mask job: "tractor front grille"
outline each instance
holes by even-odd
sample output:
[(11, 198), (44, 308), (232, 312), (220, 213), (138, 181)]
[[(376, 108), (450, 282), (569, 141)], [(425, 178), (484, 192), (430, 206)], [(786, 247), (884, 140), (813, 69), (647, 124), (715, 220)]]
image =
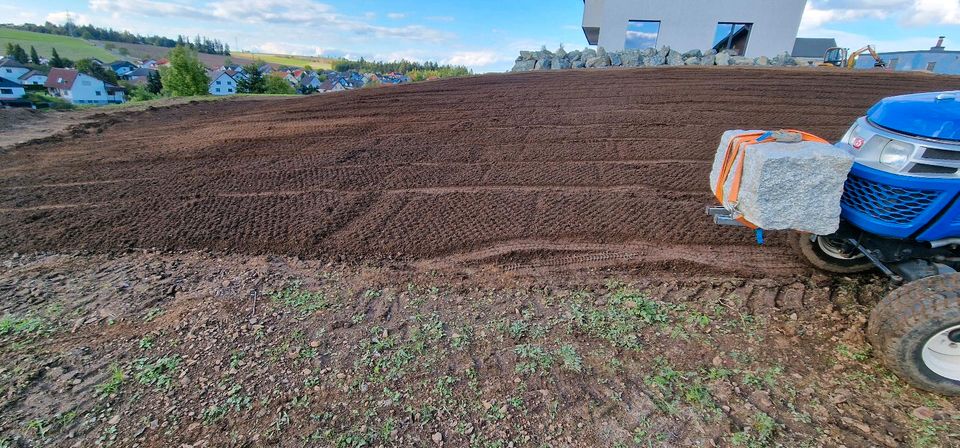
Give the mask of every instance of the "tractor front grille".
[(844, 208), (856, 211), (869, 216), (884, 223), (900, 225), (911, 225), (941, 195), (939, 191), (913, 189), (897, 187), (865, 179), (852, 174), (847, 179), (841, 202)]

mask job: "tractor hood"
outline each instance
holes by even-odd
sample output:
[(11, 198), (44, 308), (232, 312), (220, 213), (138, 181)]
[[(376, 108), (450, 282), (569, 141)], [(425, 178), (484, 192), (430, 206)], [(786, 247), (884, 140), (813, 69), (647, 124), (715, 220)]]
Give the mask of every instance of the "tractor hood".
[(867, 119), (874, 124), (892, 131), (913, 136), (925, 138), (955, 141), (960, 141), (960, 91), (913, 94), (885, 98), (868, 110)]

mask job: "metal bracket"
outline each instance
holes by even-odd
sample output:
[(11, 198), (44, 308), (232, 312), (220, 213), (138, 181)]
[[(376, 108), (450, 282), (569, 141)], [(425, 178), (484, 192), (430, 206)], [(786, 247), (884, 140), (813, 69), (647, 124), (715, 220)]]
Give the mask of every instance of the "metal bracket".
[(886, 275), (890, 277), (893, 281), (899, 283), (903, 282), (903, 277), (895, 273), (880, 260), (880, 259), (867, 249), (862, 246), (855, 238), (849, 238), (847, 241), (855, 247), (879, 269)]
[(718, 225), (730, 226), (745, 227), (742, 223), (733, 218), (732, 212), (726, 208), (714, 206), (714, 207), (706, 207), (706, 214), (713, 217), (714, 223)]

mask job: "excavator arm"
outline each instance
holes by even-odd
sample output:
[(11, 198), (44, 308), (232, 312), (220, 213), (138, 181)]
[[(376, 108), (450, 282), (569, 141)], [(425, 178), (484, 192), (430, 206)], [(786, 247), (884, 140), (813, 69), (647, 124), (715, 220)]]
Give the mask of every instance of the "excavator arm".
[(846, 63), (846, 67), (850, 69), (854, 68), (858, 59), (863, 53), (868, 52), (873, 58), (875, 62), (873, 66), (880, 68), (884, 68), (886, 65), (885, 61), (884, 61), (870, 44), (858, 50), (850, 53), (849, 57)]

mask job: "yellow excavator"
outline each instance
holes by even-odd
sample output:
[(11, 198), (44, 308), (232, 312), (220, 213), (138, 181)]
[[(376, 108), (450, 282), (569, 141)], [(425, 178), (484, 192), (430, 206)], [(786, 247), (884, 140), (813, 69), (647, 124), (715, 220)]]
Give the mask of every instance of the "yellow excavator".
[(875, 59), (874, 68), (886, 68), (886, 63), (879, 55), (871, 45), (867, 46), (848, 54), (848, 48), (832, 47), (826, 51), (822, 62), (818, 66), (825, 67), (835, 67), (853, 69), (859, 57), (864, 53), (868, 53)]

